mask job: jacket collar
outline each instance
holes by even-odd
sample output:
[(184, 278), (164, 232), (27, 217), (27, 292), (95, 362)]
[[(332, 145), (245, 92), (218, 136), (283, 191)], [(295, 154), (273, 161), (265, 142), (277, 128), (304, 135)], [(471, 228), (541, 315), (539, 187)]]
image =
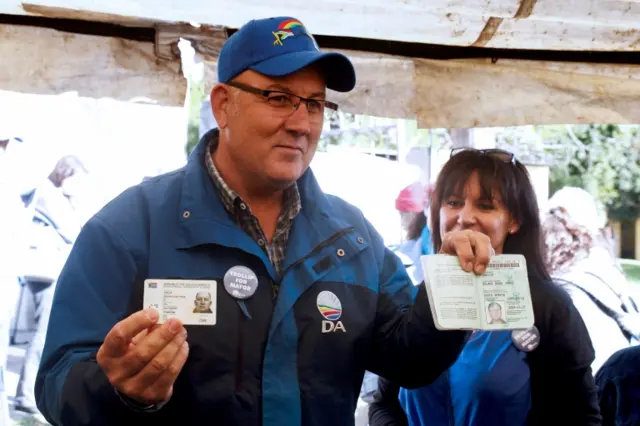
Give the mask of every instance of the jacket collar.
[[(234, 222), (225, 209), (206, 168), (205, 159), (206, 149), (211, 138), (217, 136), (218, 129), (213, 129), (204, 135), (190, 156), (185, 167), (180, 199), (177, 248), (185, 249), (208, 244), (216, 244), (238, 248), (262, 258), (265, 264), (271, 265), (264, 251)], [(327, 195), (322, 192), (312, 171), (309, 168), (297, 182), (302, 206), (302, 210), (295, 220), (289, 242), (296, 249), (287, 251), (284, 267), (296, 260), (292, 257), (303, 256), (310, 250), (336, 233), (350, 225), (335, 213), (333, 207)]]

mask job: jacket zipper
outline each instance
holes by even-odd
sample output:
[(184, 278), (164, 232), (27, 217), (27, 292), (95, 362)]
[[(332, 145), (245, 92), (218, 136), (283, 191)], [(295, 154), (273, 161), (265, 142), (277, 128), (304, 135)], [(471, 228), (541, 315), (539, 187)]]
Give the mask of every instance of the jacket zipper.
[(297, 260), (286, 268), (280, 275), (278, 282), (279, 287), (283, 278), (290, 269), (292, 269), (302, 263), (309, 258), (315, 255), (323, 249), (328, 246), (332, 244), (344, 236), (354, 232), (355, 228), (354, 227), (350, 227), (342, 230), (334, 234), (330, 237), (319, 244), (309, 253), (303, 257)]
[(236, 393), (240, 391), (242, 387), (244, 366), (244, 328), (245, 328), (247, 319), (241, 309), (238, 309), (238, 315), (239, 315), (237, 331), (237, 352), (235, 368), (235, 389)]
[[(241, 309), (238, 309), (239, 321), (238, 319), (237, 338), (237, 344), (238, 348), (237, 352), (235, 368), (235, 387), (236, 393), (240, 391), (242, 387), (242, 382), (244, 362), (244, 327), (245, 329), (247, 319)], [(349, 227), (338, 232), (319, 244), (307, 255), (297, 260), (283, 271), (280, 276), (278, 283), (279, 286), (286, 272), (295, 267), (316, 254), (342, 237), (354, 231), (355, 227)]]

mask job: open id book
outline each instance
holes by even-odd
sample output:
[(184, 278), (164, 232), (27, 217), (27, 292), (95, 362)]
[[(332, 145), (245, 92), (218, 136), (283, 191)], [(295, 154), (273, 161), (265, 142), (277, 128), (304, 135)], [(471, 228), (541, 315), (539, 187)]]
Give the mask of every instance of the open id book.
[(534, 325), (534, 316), (525, 258), (521, 255), (501, 255), (493, 256), (484, 274), (478, 276), (472, 272), (465, 272), (461, 267), (457, 256), (441, 255), (423, 255), (421, 259), (427, 292), (436, 327), (441, 330), (461, 329), (480, 330), (501, 330), (526, 329)]

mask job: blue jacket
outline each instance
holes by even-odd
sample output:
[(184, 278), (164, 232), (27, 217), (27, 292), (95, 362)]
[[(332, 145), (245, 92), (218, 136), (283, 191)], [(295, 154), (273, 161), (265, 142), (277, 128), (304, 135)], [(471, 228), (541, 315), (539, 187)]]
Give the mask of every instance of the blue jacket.
[(512, 344), (510, 331), (480, 331), (473, 335), (452, 367), (430, 385), (420, 389), (404, 390), (388, 380), (381, 378), (369, 412), (369, 426), (481, 426), (518, 425), (539, 426), (562, 425), (598, 426), (602, 423), (597, 397), (597, 391), (590, 366), (594, 358), (594, 351), (582, 318), (566, 292), (553, 282), (537, 279), (530, 275), (529, 279), (536, 326), (540, 334), (539, 346), (530, 352), (522, 353)]
[[(82, 229), (58, 282), (43, 358), (36, 384), (38, 407), (48, 420), (57, 426), (126, 424), (149, 425), (208, 424), (254, 426), (353, 425), (358, 394), (365, 369), (393, 379), (407, 388), (418, 387), (434, 380), (453, 363), (469, 334), (462, 332), (439, 332), (434, 326), (423, 286), (416, 292), (398, 258), (384, 247), (383, 241), (357, 208), (322, 192), (310, 170), (298, 180), (303, 210), (294, 220), (282, 273), (279, 277), (265, 253), (226, 213), (203, 162), (208, 137), (217, 137), (215, 131), (205, 135), (183, 169), (148, 180), (124, 192), (93, 217)], [(94, 358), (106, 334), (119, 320), (142, 308), (142, 280), (149, 278), (218, 279), (216, 326), (188, 326), (189, 358), (177, 380), (171, 400), (157, 413), (136, 413), (122, 403)], [(252, 319), (248, 319), (221, 283), (225, 272), (237, 264), (253, 269), (259, 279), (258, 291), (245, 303)], [(321, 291), (331, 291), (340, 302), (338, 318), (324, 319), (316, 301)], [(274, 280), (281, 288), (274, 302), (271, 289)], [(409, 308), (415, 296), (418, 303)]]
[(530, 373), (525, 353), (518, 350), (511, 342), (511, 331), (477, 331), (470, 339), (455, 364), (432, 385), (413, 390), (401, 389), (399, 394), (400, 402), (407, 416), (409, 425), (414, 426), (428, 425), (439, 426), (526, 426), (531, 403)]
[(640, 425), (640, 346), (634, 346), (617, 351), (602, 367), (596, 375), (596, 383), (598, 387), (598, 395), (604, 426), (625, 425)]

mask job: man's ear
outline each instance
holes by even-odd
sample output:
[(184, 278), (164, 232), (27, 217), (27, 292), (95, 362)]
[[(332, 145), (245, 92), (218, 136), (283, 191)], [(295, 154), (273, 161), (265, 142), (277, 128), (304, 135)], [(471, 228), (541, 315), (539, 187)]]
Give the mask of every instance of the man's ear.
[(210, 95), (210, 100), (213, 114), (218, 128), (223, 129), (228, 125), (230, 102), (230, 95), (228, 87), (225, 85), (218, 83), (213, 88)]

